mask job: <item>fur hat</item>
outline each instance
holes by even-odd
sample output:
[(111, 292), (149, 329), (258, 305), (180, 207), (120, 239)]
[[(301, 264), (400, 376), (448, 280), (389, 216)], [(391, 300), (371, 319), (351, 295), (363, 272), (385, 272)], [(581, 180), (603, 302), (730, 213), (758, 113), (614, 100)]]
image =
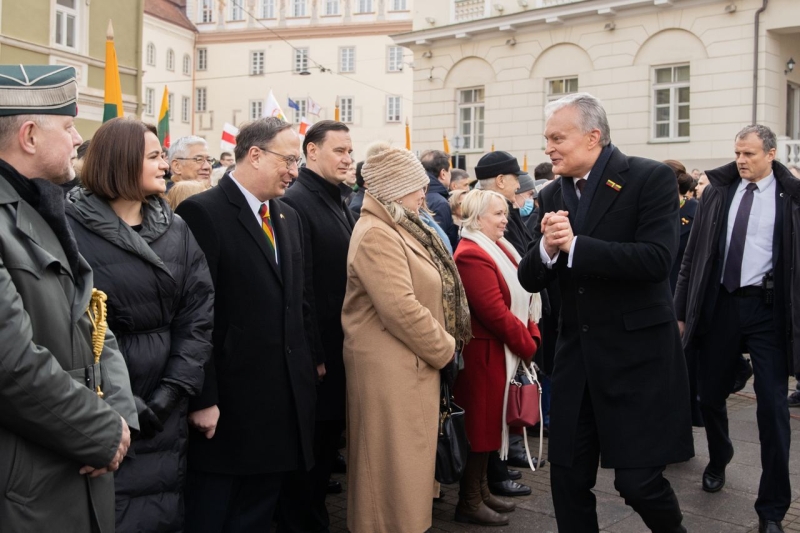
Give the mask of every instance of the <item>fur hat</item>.
[(382, 202), (389, 202), (397, 200), (412, 192), (420, 190), (429, 184), (429, 178), (422, 165), (413, 153), (404, 149), (391, 147), (388, 143), (381, 142), (371, 145), (367, 150), (367, 158), (362, 168), (362, 174), (370, 194)]

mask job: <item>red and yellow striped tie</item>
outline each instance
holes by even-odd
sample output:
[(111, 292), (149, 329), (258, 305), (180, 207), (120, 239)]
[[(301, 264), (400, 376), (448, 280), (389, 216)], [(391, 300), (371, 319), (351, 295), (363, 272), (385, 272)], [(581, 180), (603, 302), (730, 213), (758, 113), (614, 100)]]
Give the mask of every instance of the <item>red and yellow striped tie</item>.
[(260, 206), (259, 214), (262, 219), (262, 228), (266, 235), (268, 239), (270, 247), (274, 254), (276, 250), (274, 231), (270, 216), (269, 209), (266, 203), (265, 203)]

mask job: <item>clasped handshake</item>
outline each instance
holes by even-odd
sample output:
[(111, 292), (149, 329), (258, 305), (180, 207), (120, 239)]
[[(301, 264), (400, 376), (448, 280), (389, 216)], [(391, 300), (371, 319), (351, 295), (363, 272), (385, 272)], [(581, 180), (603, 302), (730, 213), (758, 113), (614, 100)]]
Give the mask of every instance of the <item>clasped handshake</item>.
[(541, 229), (545, 251), (552, 260), (560, 250), (568, 254), (574, 238), (574, 235), (572, 230), (567, 211), (559, 211), (545, 213), (541, 223)]

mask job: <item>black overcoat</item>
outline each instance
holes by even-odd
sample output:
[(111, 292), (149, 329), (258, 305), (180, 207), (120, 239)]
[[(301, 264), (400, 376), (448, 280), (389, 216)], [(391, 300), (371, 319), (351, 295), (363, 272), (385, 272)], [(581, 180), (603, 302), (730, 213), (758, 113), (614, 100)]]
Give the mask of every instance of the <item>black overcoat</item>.
[(176, 211), (189, 225), (206, 256), (215, 289), (214, 329), (212, 334), (213, 358), (206, 370), (206, 380), (201, 395), (190, 404), (190, 411), (219, 405), (220, 417), (215, 436), (211, 440), (195, 430), (190, 432), (188, 467), (199, 471), (230, 475), (264, 474), (312, 468), (313, 464), (312, 446), (316, 397), (316, 371), (305, 334), (308, 307), (304, 301), (302, 229), (297, 213), (289, 206), (277, 200), (268, 201), (278, 248), (279, 266), (268, 244), (268, 240), (238, 186), (226, 174), (218, 186), (183, 201)]
[(325, 364), (327, 374), (317, 387), (317, 420), (344, 420), (346, 391), (344, 366), (342, 353), (344, 338), (341, 321), (341, 315), (347, 280), (347, 258), (351, 233), (355, 223), (351, 212), (344, 204), (337, 187), (329, 183), (308, 168), (301, 168), (295, 186), (288, 190), (283, 200), (297, 211), (303, 227), (306, 288), (316, 327), (309, 335), (313, 356), (316, 364)]
[(535, 293), (542, 290), (557, 276), (563, 300), (553, 373), (549, 457), (554, 464), (572, 466), (575, 433), (585, 386), (590, 392), (599, 439), (603, 468), (629, 468), (650, 467), (688, 460), (693, 453), (687, 372), (674, 313), (668, 277), (678, 245), (678, 199), (675, 193), (675, 178), (669, 167), (647, 159), (627, 157), (614, 147), (603, 173), (587, 183), (580, 210), (575, 195), (561, 190), (574, 186), (571, 178), (564, 178), (540, 191), (540, 217), (550, 211), (569, 210), (576, 238), (572, 268), (567, 268), (568, 255), (562, 252), (552, 270), (545, 267), (539, 252), (540, 231), (520, 265), (518, 276), (524, 288)]
[[(675, 294), (675, 307), (678, 319), (685, 322), (684, 346), (706, 333), (716, 301), (722, 275), (722, 261), (725, 251), (725, 238), (721, 238), (721, 228), (726, 228), (735, 186), (741, 181), (735, 162), (707, 172), (709, 183), (701, 198), (682, 263)], [(800, 368), (800, 304), (800, 242), (800, 180), (795, 179), (784, 165), (776, 161), (772, 164), (776, 182), (776, 217), (773, 239), (773, 265), (775, 280), (775, 301), (773, 305), (773, 315), (776, 331), (781, 332), (785, 341), (787, 374), (795, 374)]]

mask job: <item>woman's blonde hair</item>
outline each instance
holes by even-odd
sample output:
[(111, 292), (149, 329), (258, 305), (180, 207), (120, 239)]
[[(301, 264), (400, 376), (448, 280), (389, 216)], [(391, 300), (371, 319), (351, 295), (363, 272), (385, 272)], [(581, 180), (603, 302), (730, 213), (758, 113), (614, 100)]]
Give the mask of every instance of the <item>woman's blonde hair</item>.
[(458, 190), (450, 191), (450, 195), (448, 200), (451, 211), (454, 215), (459, 206), (459, 198), (464, 195), (471, 191), (463, 190)]
[(204, 191), (208, 188), (204, 183), (197, 181), (192, 180), (188, 181), (176, 182), (166, 194), (166, 199), (171, 208), (175, 210), (180, 203), (189, 197)]
[(507, 215), (508, 211), (506, 200), (501, 194), (494, 191), (484, 190), (472, 190), (465, 195), (461, 205), (462, 223), (462, 228), (466, 228), (475, 231), (480, 231), (479, 223), (478, 218), (485, 213), (492, 199), (498, 199), (502, 202)]

